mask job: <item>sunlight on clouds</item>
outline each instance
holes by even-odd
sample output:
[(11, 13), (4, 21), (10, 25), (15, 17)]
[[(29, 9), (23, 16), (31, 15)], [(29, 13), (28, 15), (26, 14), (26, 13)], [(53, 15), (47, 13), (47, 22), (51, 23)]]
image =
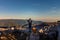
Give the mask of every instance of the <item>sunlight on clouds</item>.
[[(52, 9), (46, 12), (45, 12), (44, 13), (42, 12), (41, 14), (40, 12), (33, 12), (33, 11), (29, 11), (28, 12), (26, 11), (26, 12), (23, 12), (19, 14), (19, 12), (18, 13), (17, 12), (14, 14), (13, 12), (11, 15), (10, 13), (5, 13), (5, 14), (3, 13), (2, 16), (0, 16), (0, 19), (28, 19), (31, 18), (32, 20), (39, 20), (39, 21), (49, 21), (49, 22), (52, 22), (52, 21), (57, 21), (57, 20), (60, 20), (60, 9), (56, 9), (56, 7), (52, 7)], [(56, 10), (55, 9), (56, 9)], [(17, 14), (16, 13), (17, 13)], [(4, 14), (4, 15), (3, 15)]]
[(47, 21), (52, 22), (59, 20), (60, 18), (58, 17), (38, 17), (40, 18), (36, 18), (36, 20), (39, 20), (49, 22)]

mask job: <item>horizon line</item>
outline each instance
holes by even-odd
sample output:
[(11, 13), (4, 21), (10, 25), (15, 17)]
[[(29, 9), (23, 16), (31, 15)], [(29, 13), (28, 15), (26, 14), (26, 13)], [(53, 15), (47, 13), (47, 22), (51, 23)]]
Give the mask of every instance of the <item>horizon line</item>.
[[(27, 19), (19, 18), (21, 19), (13, 18), (14, 19), (10, 18), (9, 19), (7, 18), (3, 19), (0, 19), (1, 20), (29, 20)], [(60, 20), (53, 21), (49, 21), (45, 20), (47, 21), (39, 20), (31, 19), (37, 21), (48, 22), (56, 22)]]

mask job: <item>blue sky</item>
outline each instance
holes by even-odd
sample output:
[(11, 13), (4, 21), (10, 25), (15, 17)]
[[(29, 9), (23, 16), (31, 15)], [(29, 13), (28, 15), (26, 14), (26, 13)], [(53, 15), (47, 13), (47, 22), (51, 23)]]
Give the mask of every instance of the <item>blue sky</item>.
[(53, 21), (60, 20), (60, 0), (0, 0), (0, 19), (26, 19), (31, 18), (35, 20), (49, 21)]

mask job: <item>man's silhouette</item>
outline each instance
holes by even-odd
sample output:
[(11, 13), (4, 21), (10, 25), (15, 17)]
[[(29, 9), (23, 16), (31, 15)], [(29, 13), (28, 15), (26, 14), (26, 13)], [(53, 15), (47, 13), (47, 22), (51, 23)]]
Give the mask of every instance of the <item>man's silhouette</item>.
[(30, 17), (28, 21), (27, 19), (29, 27), (29, 32), (31, 32), (32, 22), (31, 18)]

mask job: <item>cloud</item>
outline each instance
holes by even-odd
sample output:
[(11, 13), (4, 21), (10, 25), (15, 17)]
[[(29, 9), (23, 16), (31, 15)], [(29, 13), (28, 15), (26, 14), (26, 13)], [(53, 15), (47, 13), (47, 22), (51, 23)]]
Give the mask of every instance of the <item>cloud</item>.
[(56, 7), (52, 7), (52, 9), (56, 9), (58, 7), (54, 6)]
[(4, 6), (0, 6), (0, 11), (6, 11), (7, 9), (8, 8)]
[[(36, 18), (36, 20), (48, 21), (51, 22), (55, 21), (60, 20), (60, 9), (57, 9), (56, 7), (53, 7), (52, 9), (46, 12), (42, 12), (40, 15), (42, 16)], [(55, 9), (56, 8), (56, 11)], [(38, 14), (38, 16), (39, 16), (39, 15)]]
[(3, 9), (5, 7), (1, 6), (0, 5), (0, 9)]
[(40, 3), (34, 3), (36, 4), (31, 4), (34, 6), (40, 6)]

